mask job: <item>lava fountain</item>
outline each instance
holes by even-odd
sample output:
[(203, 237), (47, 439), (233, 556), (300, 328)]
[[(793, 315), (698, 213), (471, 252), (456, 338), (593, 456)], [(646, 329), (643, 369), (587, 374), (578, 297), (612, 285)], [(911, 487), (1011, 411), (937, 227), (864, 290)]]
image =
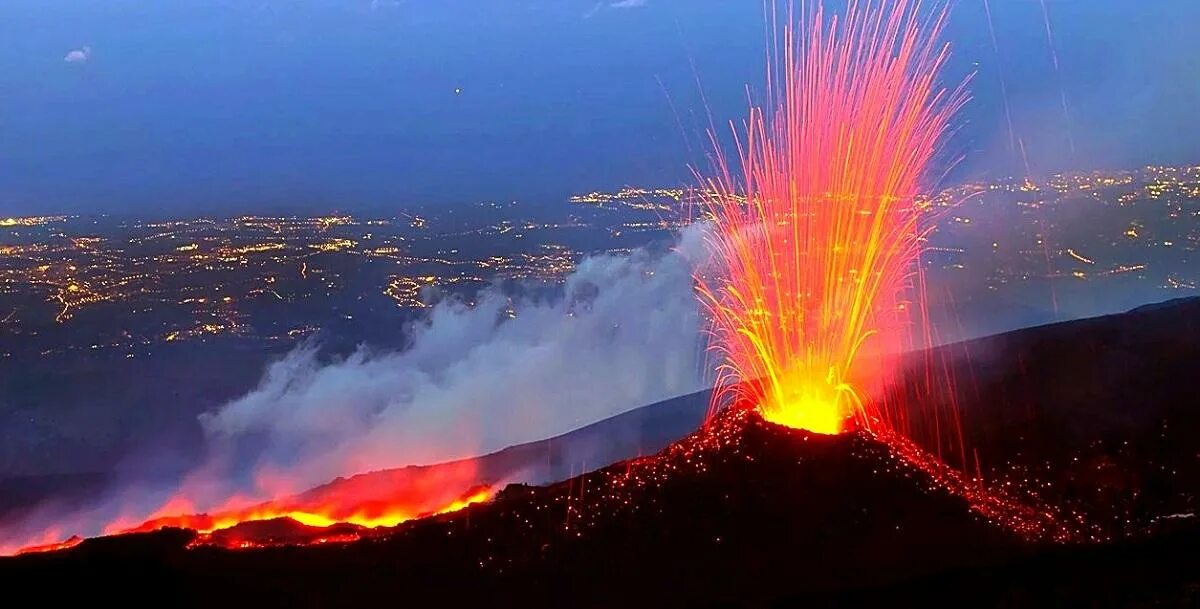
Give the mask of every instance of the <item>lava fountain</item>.
[[(735, 128), (737, 164), (718, 153), (715, 177), (702, 178), (701, 210), (713, 226), (708, 238), (716, 263), (697, 275), (698, 294), (708, 313), (711, 347), (718, 361), (714, 410), (732, 404), (755, 408), (770, 422), (825, 434), (893, 426), (893, 413), (872, 398), (895, 376), (896, 355), (908, 348), (922, 306), (918, 263), (927, 208), (918, 198), (929, 170), (948, 132), (951, 119), (967, 100), (965, 88), (945, 89), (938, 82), (950, 48), (938, 42), (946, 21), (945, 6), (927, 16), (919, 0), (852, 1), (842, 15), (828, 14), (820, 3), (798, 17), (789, 7), (786, 24), (770, 40), (765, 104), (751, 108), (743, 129)], [(776, 10), (769, 17), (778, 26)]]

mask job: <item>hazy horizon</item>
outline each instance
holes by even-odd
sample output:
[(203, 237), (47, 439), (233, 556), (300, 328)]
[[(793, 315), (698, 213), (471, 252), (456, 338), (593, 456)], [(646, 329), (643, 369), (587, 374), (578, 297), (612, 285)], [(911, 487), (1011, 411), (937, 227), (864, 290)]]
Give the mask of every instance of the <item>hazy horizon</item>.
[[(150, 4), (128, 1), (13, 0), (0, 7), (0, 31), (9, 43), (0, 52), (0, 215), (83, 213), (181, 215), (269, 210), (379, 212), (405, 205), (517, 199), (537, 203), (597, 189), (690, 183), (689, 164), (703, 164), (701, 135), (710, 109), (718, 126), (745, 114), (745, 90), (761, 81), (764, 30), (761, 4), (701, 0), (477, 2), (388, 2), (383, 0), (234, 2), (195, 0)], [(1200, 39), (1186, 34), (1200, 12), (1194, 1), (1165, 0), (1131, 9), (1118, 0), (1048, 2), (1070, 115), (1066, 116), (1038, 2), (993, 1), (1001, 62), (996, 60), (981, 0), (956, 2), (947, 38), (955, 50), (949, 80), (979, 70), (971, 87), (974, 97), (947, 155), (964, 159), (951, 179), (1024, 172), (1009, 141), (999, 89), (1001, 67), (1007, 80), (1016, 133), (1025, 143), (1032, 172), (1200, 162), (1188, 145), (1200, 138), (1200, 129), (1186, 114), (1200, 102)]]

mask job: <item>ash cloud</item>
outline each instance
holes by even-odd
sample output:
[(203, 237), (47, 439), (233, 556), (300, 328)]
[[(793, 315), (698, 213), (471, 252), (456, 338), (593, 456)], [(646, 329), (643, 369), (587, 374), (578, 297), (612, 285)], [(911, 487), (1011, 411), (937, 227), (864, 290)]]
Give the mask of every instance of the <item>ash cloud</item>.
[(679, 247), (665, 254), (639, 250), (625, 256), (597, 256), (583, 260), (555, 297), (513, 299), (497, 287), (484, 290), (473, 307), (451, 298), (433, 306), (428, 317), (412, 326), (410, 347), (397, 352), (377, 352), (365, 347), (341, 360), (323, 364), (316, 344), (303, 346), (269, 368), (255, 390), (201, 419), (216, 458), (199, 474), (202, 478), (237, 481), (243, 486), (238, 491), (273, 495), (299, 491), (337, 476), (406, 465), (435, 463), (483, 454), (517, 444), (554, 436), (647, 404), (703, 389), (703, 350), (698, 309), (692, 288), (692, 260), (703, 250), (698, 230), (687, 231)]

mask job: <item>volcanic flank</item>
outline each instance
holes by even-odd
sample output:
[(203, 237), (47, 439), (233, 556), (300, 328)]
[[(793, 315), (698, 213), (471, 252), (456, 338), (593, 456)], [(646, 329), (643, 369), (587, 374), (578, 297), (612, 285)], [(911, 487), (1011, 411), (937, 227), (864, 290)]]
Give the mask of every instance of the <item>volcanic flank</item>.
[[(248, 524), (217, 534), (229, 540), (248, 539), (313, 545), (235, 550), (209, 545), (189, 547), (198, 535), (178, 529), (89, 540), (65, 550), (0, 560), (0, 583), (9, 593), (54, 591), (56, 600), (141, 599), (158, 603), (251, 606), (309, 605), (374, 606), (383, 601), (440, 606), (754, 606), (794, 598), (799, 607), (826, 600), (934, 606), (1059, 606), (1093, 600), (1112, 607), (1147, 601), (1178, 607), (1194, 601), (1200, 570), (1192, 505), (1197, 492), (1195, 437), (1198, 421), (1182, 371), (1200, 362), (1200, 299), (1115, 316), (1029, 330), (951, 348), (987, 353), (990, 373), (961, 388), (967, 413), (1009, 412), (1028, 424), (977, 417), (992, 433), (993, 457), (985, 457), (987, 489), (1004, 483), (995, 475), (1002, 446), (1026, 470), (1052, 452), (1075, 466), (1047, 471), (1052, 504), (1069, 494), (1099, 515), (1144, 513), (1149, 527), (1138, 527), (1130, 540), (1061, 545), (1050, 541), (1078, 512), (1030, 510), (1032, 503), (1010, 501), (920, 459), (919, 449), (860, 432), (829, 436), (771, 425), (749, 410), (732, 410), (654, 456), (626, 461), (549, 486), (509, 485), (488, 501), (456, 512), (387, 528), (309, 527), (284, 519)], [(1086, 363), (1120, 359), (1130, 374), (1085, 375)], [(1037, 424), (1084, 411), (1092, 415), (1073, 426)], [(1130, 391), (1141, 397), (1135, 421), (1128, 416)], [(1046, 389), (1065, 378), (1076, 380), (1070, 391)], [(1018, 441), (1028, 428), (1042, 429), (1041, 438)], [(1039, 397), (1031, 404), (1008, 402), (1025, 394)]]
[[(237, 589), (237, 602), (256, 605), (304, 601), (323, 604), (366, 603), (379, 598), (402, 598), (421, 605), (475, 606), (494, 598), (522, 599), (522, 604), (544, 607), (570, 597), (572, 605), (603, 606), (642, 604), (653, 606), (706, 599), (750, 602), (775, 598), (788, 590), (837, 588), (859, 582), (866, 572), (878, 583), (996, 559), (1028, 548), (1018, 536), (987, 521), (933, 477), (898, 458), (890, 447), (863, 433), (828, 436), (768, 424), (752, 411), (724, 412), (703, 429), (651, 457), (628, 461), (548, 487), (510, 486), (489, 503), (391, 529), (376, 529), (361, 543), (234, 552), (210, 547), (186, 548), (195, 535), (174, 530), (87, 541), (72, 551), (25, 557), (5, 570), (6, 575), (58, 572), (58, 576), (112, 590), (135, 584), (137, 569), (148, 564), (167, 574), (175, 592), (200, 604), (227, 602), (228, 591)], [(287, 521), (267, 521), (231, 529), (221, 534), (316, 538), (318, 531)], [(331, 541), (358, 530), (322, 530), (318, 533)]]

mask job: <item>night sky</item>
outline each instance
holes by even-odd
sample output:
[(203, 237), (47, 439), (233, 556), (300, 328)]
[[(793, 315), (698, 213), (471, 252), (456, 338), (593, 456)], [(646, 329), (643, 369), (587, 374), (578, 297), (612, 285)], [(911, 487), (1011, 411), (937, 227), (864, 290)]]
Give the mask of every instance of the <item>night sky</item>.
[[(5, 0), (0, 9), (0, 215), (60, 212), (177, 215), (289, 209), (379, 211), (413, 204), (515, 199), (554, 202), (571, 193), (631, 185), (676, 185), (689, 181), (688, 163), (703, 163), (701, 133), (708, 123), (706, 104), (719, 125), (744, 113), (746, 87), (760, 83), (765, 35), (762, 4), (756, 0), (495, 0)], [(1195, 0), (1048, 0), (1062, 66), (1060, 79), (1054, 69), (1037, 0), (992, 0), (1002, 60), (997, 62), (980, 0), (959, 0), (948, 35), (956, 53), (948, 81), (978, 69), (970, 105), (945, 161), (963, 157), (949, 180), (1023, 172), (1010, 149), (999, 90), (1001, 68), (1007, 78), (1018, 136), (1025, 141), (1033, 172), (1042, 174), (1064, 169), (1200, 162), (1200, 127), (1193, 110), (1200, 106), (1200, 3)], [(1069, 122), (1060, 103), (1060, 80), (1069, 103)]]

